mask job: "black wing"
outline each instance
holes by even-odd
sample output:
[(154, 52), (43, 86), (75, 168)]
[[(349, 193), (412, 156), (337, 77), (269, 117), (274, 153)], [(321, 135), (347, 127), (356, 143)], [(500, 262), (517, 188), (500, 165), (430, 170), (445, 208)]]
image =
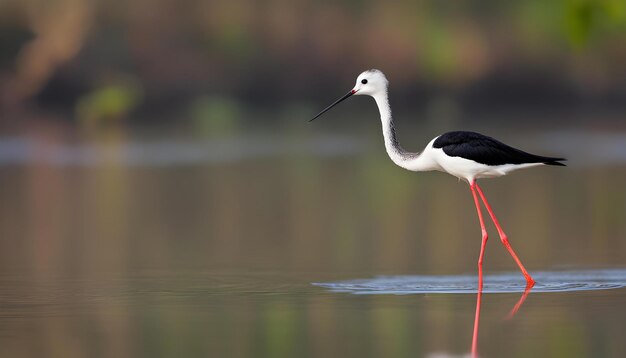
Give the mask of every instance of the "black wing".
[(551, 165), (555, 165), (566, 166), (561, 162), (567, 159), (534, 155), (509, 146), (493, 138), (475, 132), (459, 131), (445, 133), (438, 137), (433, 144), (433, 148), (441, 148), (448, 156), (465, 158), (482, 164), (494, 166), (508, 164), (541, 163)]

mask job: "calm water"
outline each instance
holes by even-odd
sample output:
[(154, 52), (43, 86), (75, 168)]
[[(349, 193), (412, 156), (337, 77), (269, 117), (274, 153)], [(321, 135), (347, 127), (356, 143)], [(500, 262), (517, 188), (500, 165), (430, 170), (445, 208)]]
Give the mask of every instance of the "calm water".
[[(47, 130), (0, 141), (0, 357), (118, 357), (193, 356), (216, 357), (462, 357), (470, 352), (475, 309), (475, 270), (481, 235), (468, 186), (440, 173), (415, 174), (400, 170), (385, 157), (379, 135), (264, 134), (218, 139), (140, 137), (122, 130), (83, 140), (68, 140), (65, 134)], [(520, 299), (524, 282), (490, 225), (491, 239), (486, 250), (486, 292), (483, 296), (478, 346), (482, 357), (626, 357), (626, 288), (626, 195), (625, 136), (598, 134), (597, 140), (608, 145), (602, 152), (581, 154), (580, 134), (564, 133), (555, 141), (530, 133), (525, 147), (531, 150), (575, 155), (568, 168), (536, 168), (482, 184), (514, 247), (538, 283), (512, 319), (505, 318)], [(415, 136), (414, 141), (425, 143), (426, 136)]]

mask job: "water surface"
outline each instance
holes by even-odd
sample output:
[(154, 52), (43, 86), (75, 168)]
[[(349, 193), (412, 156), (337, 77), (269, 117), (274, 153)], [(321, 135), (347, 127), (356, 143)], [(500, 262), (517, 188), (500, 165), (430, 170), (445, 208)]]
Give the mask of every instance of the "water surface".
[[(397, 295), (410, 294), (445, 293), (449, 294), (472, 293), (478, 293), (478, 282), (476, 276), (470, 275), (429, 275), (427, 276), (382, 276), (369, 279), (360, 279), (321, 283), (314, 283), (314, 285), (326, 288), (333, 292), (344, 292), (356, 294), (393, 294)], [(530, 291), (535, 292), (569, 292), (598, 290), (617, 289), (626, 287), (626, 270), (619, 269), (611, 270), (563, 271), (546, 271), (534, 272), (532, 276), (537, 281)], [(520, 273), (503, 273), (484, 276), (484, 285), (481, 293), (501, 293), (524, 292), (526, 288), (526, 280), (520, 280)]]
[[(0, 146), (0, 355), (13, 357), (158, 356), (261, 357), (386, 357), (463, 356), (470, 351), (476, 299), (475, 291), (480, 232), (468, 186), (440, 173), (414, 174), (397, 168), (385, 157), (378, 134), (328, 136), (310, 133), (251, 134), (245, 139), (139, 138), (121, 128), (103, 136), (76, 141), (48, 132), (5, 139)], [(569, 168), (537, 168), (481, 184), (517, 253), (538, 282), (513, 319), (504, 319), (520, 299), (524, 282), (491, 226), (485, 261), (485, 293), (481, 310), (479, 350), (483, 357), (626, 357), (624, 269), (626, 265), (626, 169), (621, 162), (574, 161)], [(553, 145), (530, 133), (527, 144), (503, 132), (503, 139), (535, 151), (568, 152), (568, 140)]]

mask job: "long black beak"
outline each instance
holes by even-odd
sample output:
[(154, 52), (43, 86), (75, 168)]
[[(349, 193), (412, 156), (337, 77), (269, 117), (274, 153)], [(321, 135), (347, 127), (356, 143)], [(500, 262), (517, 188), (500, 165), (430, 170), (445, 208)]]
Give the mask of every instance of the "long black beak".
[(326, 112), (336, 105), (348, 98), (356, 93), (356, 90), (351, 90), (351, 91), (347, 93), (347, 94), (340, 98), (330, 105), (323, 110), (310, 120), (308, 121), (310, 122), (314, 120), (319, 117)]

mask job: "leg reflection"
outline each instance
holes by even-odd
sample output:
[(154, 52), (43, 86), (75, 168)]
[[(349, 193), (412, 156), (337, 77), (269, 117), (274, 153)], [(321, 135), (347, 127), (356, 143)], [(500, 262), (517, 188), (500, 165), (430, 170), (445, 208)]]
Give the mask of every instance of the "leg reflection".
[(534, 285), (534, 281), (532, 285), (527, 285), (524, 292), (518, 301), (515, 305), (511, 310), (507, 316), (506, 319), (512, 319), (516, 314), (525, 301), (531, 290)]
[[(481, 303), (483, 287), (483, 283), (482, 270), (479, 270), (478, 285), (477, 297), (476, 302), (476, 308), (472, 341), (471, 354), (472, 358), (478, 358), (478, 336), (480, 316)], [(534, 285), (534, 281), (533, 284), (528, 284), (525, 289), (522, 295), (518, 301), (514, 306), (506, 317), (506, 319), (511, 319), (514, 317), (525, 301)]]
[(481, 301), (482, 295), (482, 288), (483, 284), (482, 277), (482, 270), (479, 270), (479, 281), (477, 295), (476, 308), (473, 333), (471, 353), (473, 358), (478, 357), (477, 347), (480, 316)]

